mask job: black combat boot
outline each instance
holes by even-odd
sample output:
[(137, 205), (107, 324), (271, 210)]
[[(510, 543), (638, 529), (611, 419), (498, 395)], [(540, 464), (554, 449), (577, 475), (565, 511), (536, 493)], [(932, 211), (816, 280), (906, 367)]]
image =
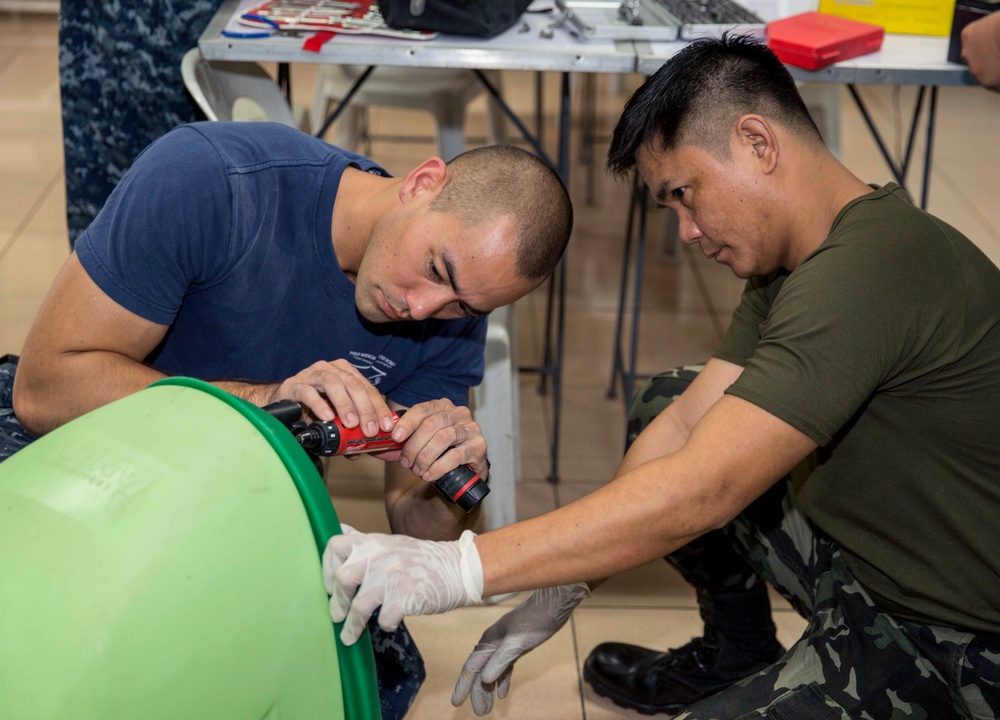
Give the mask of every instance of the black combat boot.
[(761, 583), (750, 590), (727, 593), (698, 593), (699, 609), (705, 627), (704, 634), (681, 647), (660, 652), (622, 643), (603, 643), (592, 651), (584, 664), (584, 677), (597, 693), (624, 707), (646, 714), (675, 713), (696, 702), (730, 686), (740, 680), (765, 668), (780, 658), (784, 652), (776, 637), (766, 587)]

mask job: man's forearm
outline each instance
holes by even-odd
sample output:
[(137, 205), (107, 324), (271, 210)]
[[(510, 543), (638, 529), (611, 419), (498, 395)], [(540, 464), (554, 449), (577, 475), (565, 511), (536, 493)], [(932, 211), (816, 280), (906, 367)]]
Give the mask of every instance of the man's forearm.
[(23, 358), (15, 376), (14, 407), (19, 421), (26, 430), (35, 435), (42, 435), (90, 411), (135, 392), (164, 377), (161, 373), (118, 353), (101, 351), (62, 354), (40, 367), (31, 362), (31, 358)]
[(483, 596), (603, 578), (674, 551), (708, 530), (723, 526), (817, 446), (808, 437), (767, 412), (743, 400), (728, 396), (720, 400), (699, 424), (682, 450), (633, 467), (599, 490), (557, 511), (477, 536), (475, 543), (484, 568)]
[[(664, 521), (668, 514), (686, 506), (689, 500), (681, 496), (661, 510), (656, 510), (673, 476), (678, 479), (687, 473), (683, 458), (671, 462), (663, 459), (684, 449), (695, 426), (743, 370), (738, 366), (713, 358), (683, 396), (660, 412), (632, 444), (615, 474), (615, 479), (626, 478), (599, 491), (596, 499), (589, 497), (571, 506), (572, 512), (551, 513), (542, 519), (510, 526), (502, 536), (491, 533), (476, 540), (487, 548), (494, 543), (501, 552), (538, 533), (549, 533), (561, 540), (566, 540), (565, 558), (577, 557), (582, 572), (568, 573), (570, 564), (562, 568), (567, 574), (549, 577), (541, 584), (528, 585), (525, 589), (585, 580), (594, 588), (613, 573), (675, 550), (711, 528), (713, 523), (711, 514), (695, 513), (671, 524)], [(646, 530), (667, 527), (676, 531), (671, 534), (653, 533), (642, 544), (631, 530), (619, 547), (601, 541), (594, 548), (580, 552), (588, 541), (633, 525)], [(605, 553), (607, 574), (602, 574), (592, 562)], [(544, 558), (524, 563), (538, 570), (545, 566)], [(678, 531), (683, 523), (694, 521), (688, 533)], [(522, 570), (514, 570), (510, 575), (523, 577)], [(555, 550), (550, 545), (542, 543), (541, 550)], [(710, 485), (704, 485), (698, 492), (710, 492)], [(634, 506), (636, 513), (627, 512), (628, 506)], [(625, 547), (633, 554), (626, 557)]]
[[(143, 389), (167, 375), (118, 353), (103, 351), (90, 351), (77, 353), (64, 353), (46, 369), (37, 368), (30, 362), (20, 364), (15, 379), (15, 412), (23, 427), (33, 435), (42, 435), (90, 411)], [(230, 393), (258, 405), (267, 404), (278, 384), (261, 385), (234, 381), (218, 381), (213, 384)]]
[(723, 396), (725, 391), (742, 374), (742, 367), (716, 358), (710, 358), (683, 393), (663, 409), (642, 431), (630, 447), (615, 475), (621, 475), (644, 463), (681, 450), (687, 443), (692, 431), (705, 415)]
[(484, 572), (484, 596), (605, 578), (673, 551), (713, 527), (717, 515), (696, 511), (697, 499), (669, 489), (657, 466), (662, 462), (656, 461), (618, 477), (608, 485), (558, 510), (478, 536), (476, 542)]
[(241, 398), (257, 406), (263, 406), (272, 402), (273, 396), (280, 385), (276, 383), (265, 383), (259, 384), (237, 381), (221, 380), (210, 383), (233, 395)]

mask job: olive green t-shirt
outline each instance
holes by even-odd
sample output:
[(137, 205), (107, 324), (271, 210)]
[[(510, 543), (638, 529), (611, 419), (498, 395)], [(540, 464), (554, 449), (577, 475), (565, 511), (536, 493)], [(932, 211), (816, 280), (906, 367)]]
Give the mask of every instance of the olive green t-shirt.
[(715, 356), (746, 367), (727, 393), (746, 399), (795, 427), (820, 445), (819, 465), (796, 490), (801, 509), (841, 547), (848, 566), (882, 609), (904, 619), (995, 633), (1000, 632), (1000, 272), (980, 250), (953, 228), (914, 207), (903, 190), (893, 183), (850, 202), (838, 215), (827, 239), (792, 272), (749, 280), (728, 333)]

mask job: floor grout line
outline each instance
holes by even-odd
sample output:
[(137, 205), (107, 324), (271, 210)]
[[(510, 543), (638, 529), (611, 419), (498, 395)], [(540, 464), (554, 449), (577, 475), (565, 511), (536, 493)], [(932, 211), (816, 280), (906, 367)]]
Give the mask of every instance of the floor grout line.
[[(939, 166), (937, 160), (933, 160), (932, 164), (934, 181), (938, 181), (950, 190), (970, 215), (981, 222), (982, 227), (991, 238), (1000, 242), (1000, 228), (995, 227), (990, 221), (960, 188), (957, 182), (949, 175), (948, 171)], [(976, 240), (965, 229), (957, 228), (975, 242)]]
[(22, 220), (12, 232), (5, 244), (0, 250), (0, 263), (5, 257), (30, 223), (36, 215), (41, 207), (55, 188), (63, 178), (63, 171), (60, 169), (47, 184), (40, 195), (32, 205)]
[(577, 627), (575, 613), (570, 616), (570, 628), (572, 632), (572, 641), (574, 661), (574, 668), (576, 672), (581, 715), (582, 720), (587, 720), (587, 716), (584, 683), (581, 670), (582, 665), (581, 663), (579, 639), (577, 633)]

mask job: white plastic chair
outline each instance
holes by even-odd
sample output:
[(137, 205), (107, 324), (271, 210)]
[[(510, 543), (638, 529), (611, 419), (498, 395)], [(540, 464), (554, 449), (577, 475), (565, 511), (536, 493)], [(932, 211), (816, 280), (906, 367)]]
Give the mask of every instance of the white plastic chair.
[(485, 366), (483, 383), (472, 390), (472, 410), (486, 440), (491, 464), (490, 477), (490, 494), (483, 502), (484, 523), (487, 530), (495, 529), (516, 521), (516, 487), (521, 475), (520, 449), (519, 372), (516, 361), (515, 332), (515, 309), (511, 304), (496, 309), (489, 315), (485, 349)]
[[(471, 71), (464, 69), (439, 69), (392, 67), (376, 67), (335, 121), (336, 137), (335, 145), (356, 151), (365, 134), (368, 106), (384, 106), (426, 111), (434, 116), (437, 127), (438, 152), (443, 159), (450, 160), (465, 150), (464, 122), (466, 106), (484, 90), (481, 83)], [(313, 134), (318, 133), (327, 117), (367, 68), (354, 65), (320, 65), (317, 70), (313, 110)], [(503, 114), (491, 97), (488, 101), (487, 132), (489, 141), (494, 144), (504, 142), (505, 130)], [(486, 71), (485, 75), (496, 88), (501, 88), (499, 71)]]
[(184, 54), (181, 65), (181, 75), (186, 88), (208, 119), (214, 121), (249, 120), (266, 120), (285, 124), (305, 131), (309, 130), (308, 111), (301, 110), (293, 112), (274, 80), (261, 66), (254, 62), (211, 62), (202, 57), (200, 50), (196, 47)]

